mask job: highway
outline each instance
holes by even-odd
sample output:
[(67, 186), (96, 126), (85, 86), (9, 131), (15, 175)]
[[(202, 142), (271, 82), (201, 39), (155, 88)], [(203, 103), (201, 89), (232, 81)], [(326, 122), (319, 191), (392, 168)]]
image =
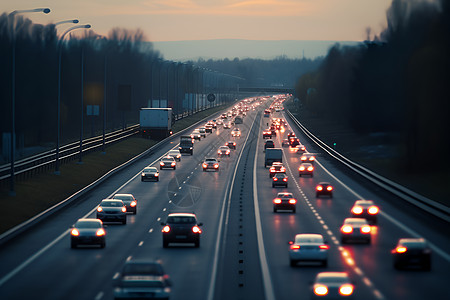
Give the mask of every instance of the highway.
[[(0, 299), (113, 299), (112, 281), (127, 259), (160, 259), (173, 282), (171, 299), (309, 299), (311, 281), (319, 271), (347, 271), (354, 282), (356, 299), (445, 299), (448, 293), (446, 285), (450, 280), (449, 225), (405, 204), (386, 192), (357, 177), (323, 154), (301, 134), (283, 112), (274, 113), (275, 117), (286, 118), (308, 151), (317, 154), (314, 177), (298, 177), (299, 155), (284, 148), (284, 161), (289, 179), (289, 188), (272, 188), (268, 168), (264, 168), (264, 159), (262, 131), (270, 119), (262, 117), (262, 105), (254, 111), (250, 110), (243, 124), (237, 125), (242, 131), (241, 138), (232, 138), (229, 129), (219, 128), (194, 145), (194, 156), (184, 155), (176, 170), (160, 170), (160, 182), (140, 182), (140, 171), (147, 165), (157, 166), (160, 157), (177, 145), (179, 138), (173, 138), (152, 153), (109, 178), (91, 192), (33, 229), (0, 248)], [(101, 200), (119, 192), (133, 194), (138, 200), (137, 215), (128, 215), (127, 225), (107, 224), (106, 249), (90, 248), (70, 249), (69, 227), (82, 217), (95, 218), (95, 210)], [(382, 209), (378, 224), (372, 227), (372, 244), (341, 244), (339, 232), (342, 221), (350, 215), (350, 209), (356, 199), (372, 199)], [(195, 212), (199, 221), (203, 223), (200, 249), (189, 246), (162, 247), (161, 224), (169, 212)], [(393, 268), (390, 250), (394, 248), (399, 237), (425, 237), (433, 247), (432, 270), (428, 272), (415, 270), (399, 271)], [(311, 264), (289, 267), (288, 242), (298, 233), (322, 233), (330, 245), (328, 267), (322, 267)], [(220, 158), (220, 172), (202, 172), (201, 163), (205, 157), (216, 157), (217, 148), (229, 140), (236, 140), (237, 146), (229, 158)], [(281, 191), (291, 191), (298, 201), (296, 213), (283, 212), (273, 213), (272, 199)], [(321, 181), (331, 182), (335, 188), (333, 199), (315, 197), (315, 185)], [(281, 147), (281, 140), (288, 134), (279, 132), (274, 140), (277, 147)]]

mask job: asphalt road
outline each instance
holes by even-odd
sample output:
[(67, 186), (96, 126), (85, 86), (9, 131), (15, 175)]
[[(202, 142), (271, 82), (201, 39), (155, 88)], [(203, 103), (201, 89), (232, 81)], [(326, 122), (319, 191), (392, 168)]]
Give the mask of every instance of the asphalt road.
[[(160, 259), (173, 282), (171, 299), (309, 299), (310, 283), (319, 271), (347, 271), (354, 282), (356, 299), (446, 299), (450, 265), (448, 224), (443, 224), (417, 209), (408, 206), (379, 189), (355, 177), (316, 149), (295, 129), (297, 135), (310, 152), (318, 153), (314, 178), (298, 177), (299, 156), (286, 150), (284, 161), (288, 168), (289, 188), (272, 188), (268, 172), (264, 165), (262, 131), (268, 121), (259, 109), (250, 112), (239, 127), (242, 132), (241, 138), (231, 138), (230, 130), (220, 128), (194, 144), (194, 156), (184, 155), (176, 170), (161, 170), (160, 182), (140, 182), (140, 172), (146, 165), (156, 165), (162, 155), (177, 145), (178, 139), (173, 139), (156, 151), (108, 179), (93, 191), (72, 205), (0, 248), (0, 299), (112, 299), (112, 281), (127, 259)], [(133, 194), (138, 200), (138, 211), (136, 215), (129, 215), (127, 225), (108, 224), (106, 248), (70, 249), (69, 227), (82, 217), (95, 217), (95, 209), (101, 200), (119, 192)], [(339, 229), (355, 199), (373, 199), (382, 211), (377, 226), (372, 227), (372, 244), (340, 245)], [(189, 245), (162, 248), (161, 225), (169, 212), (194, 212), (203, 224), (200, 249)], [(428, 272), (415, 270), (398, 271), (393, 268), (390, 252), (400, 237), (424, 236), (433, 246), (432, 270)], [(294, 268), (289, 266), (287, 242), (297, 233), (322, 233), (330, 244), (328, 268), (313, 265), (300, 265)], [(200, 165), (205, 157), (215, 156), (219, 146), (232, 139), (237, 141), (237, 149), (233, 150), (229, 158), (220, 158), (220, 172), (203, 172)], [(298, 200), (296, 213), (283, 212), (273, 213), (272, 200), (278, 191), (291, 191)], [(329, 181), (335, 186), (334, 197), (330, 199), (316, 199), (314, 188), (319, 181)], [(278, 148), (285, 133), (280, 133), (274, 140)]]

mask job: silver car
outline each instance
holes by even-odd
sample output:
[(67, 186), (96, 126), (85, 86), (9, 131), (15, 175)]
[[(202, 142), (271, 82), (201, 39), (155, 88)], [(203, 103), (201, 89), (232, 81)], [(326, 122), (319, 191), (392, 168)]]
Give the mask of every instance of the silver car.
[(122, 200), (110, 199), (103, 199), (97, 209), (96, 218), (101, 220), (104, 222), (108, 221), (113, 222), (120, 222), (123, 224), (127, 224), (127, 218), (126, 214), (127, 210), (125, 205)]
[(175, 157), (174, 158), (177, 162), (181, 161), (181, 154), (179, 150), (175, 149), (171, 150), (166, 154), (169, 156)]
[(327, 266), (328, 256), (328, 252), (329, 246), (325, 242), (323, 236), (320, 234), (296, 234), (294, 241), (289, 242), (290, 246), (289, 250), (290, 266), (294, 267), (299, 262), (320, 262), (322, 266)]
[(312, 287), (311, 299), (338, 299), (342, 298), (347, 299), (353, 299), (354, 290), (354, 286), (346, 272), (322, 272), (317, 274)]
[(113, 196), (113, 200), (114, 199), (122, 200), (126, 207), (127, 211), (132, 213), (135, 214), (137, 213), (137, 201), (135, 197), (131, 194), (116, 194)]

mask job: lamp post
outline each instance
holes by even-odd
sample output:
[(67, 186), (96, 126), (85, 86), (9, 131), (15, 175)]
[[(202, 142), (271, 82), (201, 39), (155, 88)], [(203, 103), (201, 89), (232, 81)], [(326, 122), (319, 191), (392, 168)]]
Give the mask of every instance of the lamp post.
[(61, 82), (61, 63), (62, 49), (62, 45), (64, 38), (66, 34), (73, 30), (78, 29), (86, 29), (91, 28), (91, 25), (87, 24), (85, 25), (77, 25), (72, 27), (68, 29), (62, 34), (60, 40), (59, 38), (58, 51), (58, 87), (57, 110), (57, 135), (56, 144), (55, 167), (55, 174), (58, 175), (60, 174), (59, 166), (59, 162), (60, 132), (60, 116)]
[(57, 22), (54, 25), (56, 26), (67, 23), (72, 23), (76, 24), (80, 22), (79, 21), (78, 19), (73, 19), (71, 20), (65, 20)]
[(37, 9), (21, 10), (15, 10), (8, 15), (11, 17), (11, 31), (12, 53), (12, 91), (11, 114), (11, 159), (10, 182), (10, 189), (9, 196), (16, 196), (15, 189), (15, 153), (15, 49), (16, 45), (15, 30), (15, 16), (18, 14), (40, 12), (47, 14), (51, 12), (49, 8), (35, 8)]

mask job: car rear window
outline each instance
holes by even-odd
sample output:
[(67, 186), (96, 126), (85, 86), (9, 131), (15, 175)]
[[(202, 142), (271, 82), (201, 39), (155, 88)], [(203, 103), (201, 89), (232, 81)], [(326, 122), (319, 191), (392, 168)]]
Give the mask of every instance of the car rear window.
[(151, 263), (147, 264), (126, 264), (124, 267), (123, 271), (123, 275), (164, 275), (164, 273), (163, 269), (161, 265), (156, 263)]
[(167, 218), (167, 223), (184, 224), (195, 224), (196, 222), (195, 218), (193, 217), (176, 217), (172, 216)]

